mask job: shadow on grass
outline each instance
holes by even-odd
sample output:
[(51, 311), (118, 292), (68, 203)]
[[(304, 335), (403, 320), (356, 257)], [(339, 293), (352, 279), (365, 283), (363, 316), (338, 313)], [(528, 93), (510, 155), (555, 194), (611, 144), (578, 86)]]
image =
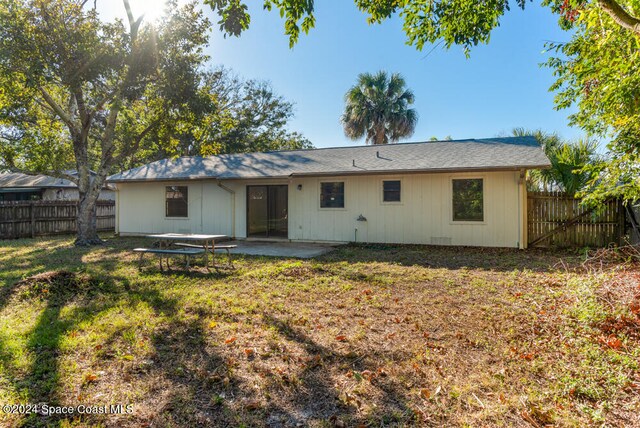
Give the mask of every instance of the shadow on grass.
[(318, 261), (355, 263), (362, 262), (376, 262), (397, 264), (403, 266), (418, 266), (439, 269), (459, 269), (464, 268), (497, 271), (529, 270), (539, 272), (549, 272), (569, 268), (579, 269), (581, 260), (579, 253), (575, 250), (530, 249), (524, 250), (505, 248), (498, 248), (446, 246), (402, 245), (370, 244), (349, 244), (338, 248), (332, 252), (317, 258)]
[(268, 314), (263, 314), (263, 321), (289, 340), (301, 345), (316, 363), (307, 366), (300, 377), (306, 390), (306, 394), (299, 394), (287, 402), (288, 409), (273, 407), (268, 410), (273, 414), (282, 416), (288, 426), (307, 422), (298, 418), (302, 417), (325, 420), (357, 422), (365, 425), (384, 426), (388, 424), (409, 424), (417, 422), (413, 410), (406, 406), (406, 389), (395, 383), (390, 377), (376, 377), (370, 382), (378, 390), (377, 399), (373, 405), (379, 409), (385, 409), (385, 414), (365, 415), (358, 411), (360, 404), (357, 397), (341, 391), (337, 388), (328, 367), (345, 367), (360, 373), (368, 371), (375, 374), (379, 367), (380, 355), (359, 355), (353, 352), (342, 353), (319, 344), (302, 332), (298, 331), (287, 323)]
[[(161, 426), (174, 420), (195, 425), (214, 424), (213, 412), (193, 414), (178, 404), (187, 400), (203, 401), (197, 393), (217, 380), (201, 377), (202, 371), (221, 372), (220, 381), (232, 396), (239, 394), (234, 389), (238, 383), (231, 377), (222, 358), (207, 350), (201, 326), (177, 320), (174, 315), (179, 312), (178, 300), (164, 295), (155, 285), (144, 285), (144, 274), (141, 283), (132, 283), (130, 278), (114, 273), (122, 262), (118, 256), (131, 245), (129, 240), (124, 245), (120, 242), (115, 245), (85, 249), (62, 244), (48, 250), (34, 246), (24, 250), (9, 263), (11, 270), (0, 274), (5, 286), (0, 290), (0, 311), (12, 304), (30, 301), (41, 309), (34, 326), (28, 334), (25, 349), (31, 357), (25, 374), (21, 376), (12, 362), (12, 350), (0, 339), (0, 355), (6, 379), (15, 392), (28, 403), (69, 404), (68, 397), (60, 397), (62, 382), (60, 371), (61, 344), (66, 337), (84, 323), (90, 323), (103, 313), (118, 305), (144, 301), (157, 314), (163, 315), (169, 320), (160, 331), (154, 333), (152, 341), (156, 363), (152, 369), (157, 377), (161, 377), (178, 386), (158, 416)], [(93, 421), (92, 416), (47, 416), (31, 414), (18, 421), (19, 426), (37, 427), (42, 426), (59, 426), (65, 419), (82, 424), (88, 419)], [(214, 279), (229, 276), (228, 272), (206, 272), (179, 271), (167, 273), (166, 277), (173, 275), (196, 279)], [(86, 256), (95, 257), (98, 252), (98, 259), (86, 266)], [(228, 415), (229, 424), (234, 426), (234, 416), (229, 412), (222, 412)], [(223, 408), (217, 401), (209, 404), (212, 409)]]

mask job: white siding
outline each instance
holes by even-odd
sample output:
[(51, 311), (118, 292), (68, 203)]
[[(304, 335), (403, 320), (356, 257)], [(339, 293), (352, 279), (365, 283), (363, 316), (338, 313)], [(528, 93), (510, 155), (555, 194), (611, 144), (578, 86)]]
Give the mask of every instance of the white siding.
[[(166, 185), (185, 185), (185, 182), (165, 183), (130, 183), (118, 184), (118, 231), (123, 234), (136, 234), (165, 232), (218, 233), (241, 238), (246, 237), (246, 185), (289, 184), (289, 239), (311, 241), (362, 242), (518, 247), (524, 236), (520, 226), (525, 217), (522, 211), (522, 201), (527, 202), (519, 182), (519, 171), (458, 174), (417, 174), (378, 176), (356, 176), (321, 178), (295, 178), (288, 180), (246, 180), (223, 181), (223, 185), (234, 191), (235, 196), (220, 187), (213, 181), (189, 181), (189, 219), (165, 219), (164, 194)], [(452, 222), (452, 178), (484, 178), (484, 222)], [(320, 183), (325, 181), (345, 181), (345, 209), (320, 209)], [(402, 180), (401, 203), (382, 203), (382, 183), (384, 179)], [(356, 221), (361, 214), (368, 221)], [(232, 215), (235, 198), (235, 222)]]
[[(424, 174), (377, 176), (361, 176), (295, 179), (291, 181), (289, 204), (289, 237), (294, 240), (327, 241), (351, 241), (387, 243), (430, 244), (513, 247), (519, 247), (521, 211), (518, 177), (518, 172), (493, 172), (472, 174)], [(452, 222), (452, 178), (484, 178), (484, 222)], [(324, 181), (345, 181), (345, 209), (324, 209), (319, 207), (320, 185)], [(382, 183), (384, 179), (399, 179), (402, 183), (401, 203), (382, 203)], [(368, 221), (356, 221), (361, 214)], [(300, 183), (303, 190), (296, 190)]]
[[(217, 186), (213, 181), (119, 183), (117, 184), (117, 231), (122, 234), (141, 234), (170, 232), (181, 233), (210, 233), (232, 235), (232, 224), (231, 220), (232, 204), (232, 194)], [(168, 185), (188, 186), (188, 218), (166, 218), (165, 213), (165, 190)]]

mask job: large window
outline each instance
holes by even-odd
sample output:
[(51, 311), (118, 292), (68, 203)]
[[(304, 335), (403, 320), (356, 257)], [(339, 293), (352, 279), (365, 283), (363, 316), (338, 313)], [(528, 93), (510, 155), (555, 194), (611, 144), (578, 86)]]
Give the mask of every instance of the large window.
[(320, 208), (344, 208), (344, 182), (322, 182), (321, 185)]
[(480, 222), (484, 221), (483, 198), (483, 179), (452, 179), (453, 199), (453, 221), (476, 221)]
[(188, 217), (188, 186), (166, 186), (166, 217)]
[(390, 181), (385, 180), (383, 183), (383, 202), (401, 202), (401, 180), (388, 180)]

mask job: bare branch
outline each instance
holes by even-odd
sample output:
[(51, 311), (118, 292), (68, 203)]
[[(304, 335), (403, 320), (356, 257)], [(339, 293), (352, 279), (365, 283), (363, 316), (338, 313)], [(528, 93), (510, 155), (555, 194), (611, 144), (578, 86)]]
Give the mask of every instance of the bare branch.
[(130, 30), (131, 40), (133, 44), (137, 36), (138, 29), (142, 21), (143, 17), (142, 16), (136, 20), (135, 19), (131, 10), (129, 0), (123, 0), (125, 9), (126, 9)]
[(43, 87), (38, 87), (43, 96), (45, 101), (51, 108), (69, 128), (73, 133), (77, 132), (76, 131), (76, 127), (72, 119), (68, 113), (64, 111), (64, 110), (51, 96)]
[(613, 20), (622, 27), (632, 31), (637, 35), (640, 36), (640, 19), (635, 17), (630, 14), (618, 3), (614, 0), (598, 0), (599, 5), (606, 13), (610, 15)]

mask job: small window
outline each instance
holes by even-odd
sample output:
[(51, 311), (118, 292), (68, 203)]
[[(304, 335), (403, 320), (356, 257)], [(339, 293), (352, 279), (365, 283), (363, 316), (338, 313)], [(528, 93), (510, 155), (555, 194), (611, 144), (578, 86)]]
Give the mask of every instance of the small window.
[(484, 221), (483, 200), (483, 179), (452, 179), (453, 197), (453, 221)]
[(391, 181), (383, 181), (383, 202), (401, 202), (401, 180), (393, 180)]
[(166, 217), (188, 217), (188, 186), (166, 186)]
[(320, 208), (344, 208), (344, 182), (327, 182), (321, 184)]

